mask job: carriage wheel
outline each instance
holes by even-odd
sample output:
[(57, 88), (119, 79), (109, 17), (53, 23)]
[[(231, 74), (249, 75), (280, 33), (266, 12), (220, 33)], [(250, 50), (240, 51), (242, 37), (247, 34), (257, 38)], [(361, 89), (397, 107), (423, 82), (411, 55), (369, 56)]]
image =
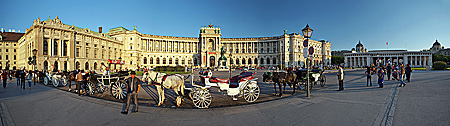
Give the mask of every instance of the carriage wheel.
[(324, 87), (326, 82), (326, 77), (324, 76), (322, 76), (320, 82), (321, 87)]
[(260, 94), (259, 86), (257, 84), (253, 83), (250, 83), (248, 84), (244, 87), (243, 92), (244, 99), (248, 102), (253, 102), (257, 100)]
[(87, 84), (86, 89), (87, 87), (86, 91), (87, 95), (91, 96), (92, 95), (95, 93), (94, 87), (93, 83), (89, 82), (85, 83)]
[(103, 83), (97, 83), (97, 88), (96, 89), (99, 93), (103, 93), (104, 92), (106, 87), (105, 86)]
[(205, 89), (200, 89), (202, 90), (198, 90), (192, 93), (192, 100), (194, 104), (195, 107), (200, 108), (208, 108), (210, 105), (212, 100), (211, 93), (210, 95), (209, 90)]
[(58, 87), (59, 86), (59, 82), (54, 78), (52, 79), (52, 83), (54, 87)]
[(46, 85), (47, 86), (49, 82), (48, 78), (46, 77), (44, 77), (44, 85)]
[(64, 76), (61, 80), (61, 82), (59, 82), (63, 85), (61, 86), (65, 86), (63, 87), (67, 86), (68, 82), (67, 78)]
[(111, 88), (111, 92), (114, 98), (115, 98), (120, 100), (125, 98), (127, 93), (126, 90), (126, 84), (122, 82), (117, 83), (113, 84)]

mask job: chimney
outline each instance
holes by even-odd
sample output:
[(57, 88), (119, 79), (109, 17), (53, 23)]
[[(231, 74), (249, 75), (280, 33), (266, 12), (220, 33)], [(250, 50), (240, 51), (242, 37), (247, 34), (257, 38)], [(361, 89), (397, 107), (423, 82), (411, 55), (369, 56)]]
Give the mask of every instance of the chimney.
[(99, 33), (102, 33), (102, 27), (100, 25), (99, 29)]

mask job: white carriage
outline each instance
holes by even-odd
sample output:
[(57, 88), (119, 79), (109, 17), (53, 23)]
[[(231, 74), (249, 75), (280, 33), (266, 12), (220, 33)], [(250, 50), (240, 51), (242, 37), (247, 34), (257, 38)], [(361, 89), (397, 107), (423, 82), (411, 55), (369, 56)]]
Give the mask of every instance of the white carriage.
[(68, 82), (66, 76), (64, 76), (64, 73), (60, 72), (62, 73), (50, 72), (45, 72), (44, 77), (43, 75), (43, 79), (44, 85), (48, 85), (51, 84), (55, 87), (62, 86), (67, 86)]
[(185, 90), (189, 91), (189, 95), (192, 100), (195, 107), (200, 108), (208, 108), (212, 101), (212, 97), (209, 91), (209, 88), (214, 87), (218, 87), (220, 92), (233, 98), (233, 100), (237, 100), (238, 97), (243, 97), (244, 100), (250, 103), (255, 102), (258, 98), (260, 94), (260, 90), (256, 80), (259, 79), (252, 76), (256, 73), (250, 72), (243, 72), (239, 75), (231, 77), (229, 80), (225, 79), (221, 79), (216, 77), (212, 77), (212, 72), (210, 71), (200, 72), (201, 84), (196, 84), (191, 81), (192, 85), (192, 88), (185, 88)]

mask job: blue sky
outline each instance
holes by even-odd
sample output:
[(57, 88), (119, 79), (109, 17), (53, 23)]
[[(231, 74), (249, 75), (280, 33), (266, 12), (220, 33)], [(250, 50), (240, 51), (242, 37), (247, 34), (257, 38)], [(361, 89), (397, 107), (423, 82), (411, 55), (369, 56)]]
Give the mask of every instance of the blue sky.
[(21, 30), (21, 32), (32, 25), (33, 20), (39, 17), (43, 20), (58, 16), (63, 23), (91, 29), (97, 31), (99, 26), (103, 26), (104, 32), (111, 28), (122, 26), (131, 30), (136, 26), (139, 32), (149, 34), (194, 37), (198, 37), (200, 27), (211, 23), (222, 28), (222, 37), (243, 37), (276, 36), (282, 35), (284, 29), (289, 33), (298, 32), (308, 24), (314, 29), (312, 39), (326, 39), (332, 43), (332, 50), (350, 49), (354, 47), (360, 39), (368, 50), (387, 49), (385, 42), (389, 42), (389, 49), (399, 49), (418, 50), (430, 48), (436, 38), (442, 45), (450, 47), (450, 0), (307, 0), (286, 1), (282, 0), (271, 1), (265, 0), (252, 1), (236, 0), (220, 0), (198, 1), (183, 0), (177, 1), (166, 0), (144, 1), (127, 0), (109, 1), (81, 0), (63, 0), (53, 1), (41, 0), (37, 1), (15, 0), (2, 0), (0, 6), (1, 17), (0, 22), (0, 28)]

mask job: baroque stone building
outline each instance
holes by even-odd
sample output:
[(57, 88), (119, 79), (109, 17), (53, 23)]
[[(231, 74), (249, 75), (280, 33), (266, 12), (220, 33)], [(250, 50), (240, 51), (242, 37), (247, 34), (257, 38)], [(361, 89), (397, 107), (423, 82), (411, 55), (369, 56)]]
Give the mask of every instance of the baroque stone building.
[[(135, 69), (141, 67), (152, 68), (158, 66), (176, 66), (219, 67), (219, 60), (222, 46), (226, 51), (225, 55), (227, 58), (226, 66), (234, 66), (256, 67), (261, 66), (276, 66), (280, 64), (287, 66), (300, 66), (304, 64), (302, 41), (306, 38), (297, 33), (285, 34), (273, 37), (237, 38), (222, 38), (221, 28), (213, 25), (204, 26), (200, 28), (199, 37), (182, 37), (155, 35), (140, 33), (134, 26), (134, 30), (129, 30), (123, 27), (110, 28), (107, 33), (102, 33), (102, 29), (100, 26), (98, 33), (87, 28), (80, 28), (73, 25), (69, 25), (62, 23), (57, 16), (56, 18), (42, 21), (39, 18), (34, 21), (32, 26), (26, 30), (24, 36), (18, 41), (18, 65), (33, 68), (27, 64), (27, 58), (32, 56), (32, 49), (38, 49), (37, 58), (37, 69), (50, 69), (54, 67), (59, 70), (87, 69), (92, 70), (96, 70), (100, 69), (100, 64), (103, 63), (113, 69), (126, 68)], [(327, 41), (318, 41), (310, 39), (309, 43), (313, 46), (315, 50), (312, 60), (318, 65), (322, 63), (327, 66), (331, 63), (331, 43)], [(109, 64), (108, 60), (121, 60), (126, 63), (121, 66), (119, 65)], [(229, 59), (229, 53), (233, 55)]]

